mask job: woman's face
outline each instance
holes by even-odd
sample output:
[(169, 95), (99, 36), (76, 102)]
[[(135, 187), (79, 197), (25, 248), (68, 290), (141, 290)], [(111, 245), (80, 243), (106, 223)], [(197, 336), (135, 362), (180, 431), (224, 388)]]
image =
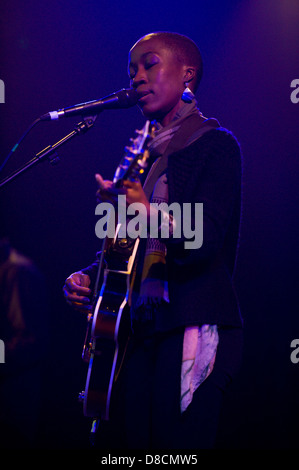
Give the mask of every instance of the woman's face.
[(155, 119), (163, 125), (167, 125), (174, 116), (183, 103), (181, 97), (185, 87), (184, 82), (186, 78), (185, 74), (187, 67), (178, 61), (176, 57), (170, 49), (162, 42), (158, 38), (144, 39), (137, 43), (131, 50), (129, 56), (128, 70), (130, 78), (130, 85), (136, 89), (139, 96), (138, 103), (145, 117), (149, 119)]

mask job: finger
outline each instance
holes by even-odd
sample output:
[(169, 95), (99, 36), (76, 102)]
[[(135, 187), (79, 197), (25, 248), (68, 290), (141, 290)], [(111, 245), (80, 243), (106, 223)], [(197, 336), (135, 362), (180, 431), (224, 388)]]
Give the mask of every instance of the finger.
[(103, 179), (101, 175), (99, 174), (95, 174), (95, 178), (100, 188), (104, 188), (105, 184)]
[[(81, 272), (77, 274), (79, 274), (79, 278), (77, 284), (78, 284), (82, 287), (84, 287), (89, 288), (91, 281), (89, 276)], [(75, 276), (74, 279), (76, 279)]]
[(105, 194), (105, 193), (110, 196), (117, 196), (120, 194), (125, 194), (127, 193), (127, 189), (123, 187), (115, 187), (115, 185), (109, 183), (111, 183), (112, 182), (108, 182), (105, 188), (100, 188), (99, 190), (101, 194)]
[(70, 291), (66, 288), (64, 288), (63, 291), (65, 296), (68, 300), (75, 301), (80, 301), (85, 303), (90, 302), (90, 298), (87, 296), (82, 295), (78, 295), (76, 292)]
[(92, 305), (85, 305), (78, 303), (72, 303), (74, 304), (70, 304), (74, 309), (83, 313), (86, 313), (91, 311), (92, 309)]
[(140, 184), (139, 180), (124, 180), (123, 182), (123, 186), (130, 187)]
[(126, 188), (134, 188), (132, 189), (140, 188), (141, 186), (141, 182), (138, 180), (133, 181), (129, 180), (126, 180), (123, 182), (123, 186)]
[(107, 191), (114, 187), (113, 182), (109, 180), (104, 180), (100, 174), (96, 174), (95, 177), (96, 180), (98, 184), (100, 190)]
[(97, 182), (99, 186), (97, 193), (102, 194), (100, 195), (107, 193), (108, 195), (113, 194), (111, 195), (126, 194), (126, 189), (122, 187), (115, 187), (114, 183), (112, 181), (108, 180), (104, 180), (101, 175), (97, 174), (95, 176)]
[(63, 289), (63, 293), (66, 300), (75, 301), (80, 301), (86, 303), (90, 302), (90, 298), (86, 296), (82, 295), (78, 295), (78, 294), (68, 290), (68, 289), (64, 287)]
[(76, 284), (72, 278), (68, 278), (65, 282), (65, 284), (64, 289), (71, 293), (74, 292), (83, 294), (90, 295), (91, 291), (91, 289), (87, 287), (86, 287)]

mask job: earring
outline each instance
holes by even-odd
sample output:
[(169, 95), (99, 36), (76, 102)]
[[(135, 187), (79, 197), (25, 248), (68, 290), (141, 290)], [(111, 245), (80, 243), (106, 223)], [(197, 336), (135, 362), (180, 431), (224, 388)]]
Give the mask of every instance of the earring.
[(185, 87), (186, 87), (183, 93), (181, 98), (184, 102), (189, 103), (191, 103), (195, 96), (188, 86), (188, 83), (185, 83)]

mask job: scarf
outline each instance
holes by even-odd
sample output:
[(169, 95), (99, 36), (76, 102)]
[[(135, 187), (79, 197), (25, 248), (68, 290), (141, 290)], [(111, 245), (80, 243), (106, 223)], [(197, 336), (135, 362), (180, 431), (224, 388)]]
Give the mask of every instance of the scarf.
[[(204, 118), (198, 108), (195, 98), (189, 103), (184, 103), (169, 124), (164, 127), (158, 123), (154, 123), (157, 129), (153, 138), (149, 143), (150, 159), (154, 161), (144, 183), (143, 188), (150, 202), (158, 205), (163, 202), (168, 203), (168, 189), (166, 173), (168, 158), (169, 154), (180, 149), (196, 140), (203, 132), (219, 125), (218, 121)], [(141, 321), (151, 320), (155, 311), (163, 303), (169, 303), (166, 269), (166, 246), (162, 239), (148, 237), (147, 239), (141, 239), (135, 271), (132, 276), (131, 313), (133, 319)], [(170, 236), (172, 229), (172, 218), (168, 213), (161, 211), (161, 229), (164, 224), (168, 224)], [(193, 129), (186, 125), (182, 127), (186, 120), (193, 115), (199, 116), (200, 118)], [(201, 126), (201, 122), (205, 124), (211, 121), (211, 126)], [(180, 130), (180, 138), (174, 143), (175, 138)]]

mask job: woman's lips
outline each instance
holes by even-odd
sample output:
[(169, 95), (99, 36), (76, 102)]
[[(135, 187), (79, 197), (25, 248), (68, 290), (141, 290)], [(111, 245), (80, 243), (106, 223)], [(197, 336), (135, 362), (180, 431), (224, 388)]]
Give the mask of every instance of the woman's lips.
[(139, 93), (139, 96), (138, 101), (140, 102), (144, 102), (148, 96), (149, 96), (151, 92), (149, 91), (146, 91)]

